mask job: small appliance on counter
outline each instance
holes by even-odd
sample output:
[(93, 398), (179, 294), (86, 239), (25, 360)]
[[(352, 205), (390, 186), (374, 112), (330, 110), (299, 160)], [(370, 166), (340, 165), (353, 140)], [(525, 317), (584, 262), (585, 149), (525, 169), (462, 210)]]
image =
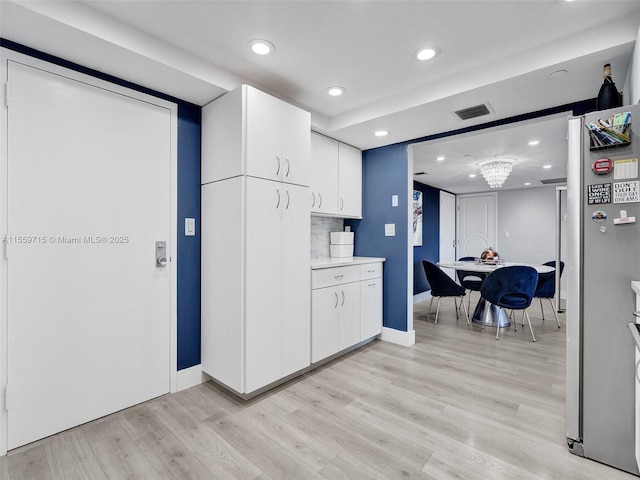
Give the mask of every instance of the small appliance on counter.
[(340, 232), (330, 232), (330, 256), (334, 258), (346, 258), (353, 257), (354, 245), (354, 232), (338, 231)]

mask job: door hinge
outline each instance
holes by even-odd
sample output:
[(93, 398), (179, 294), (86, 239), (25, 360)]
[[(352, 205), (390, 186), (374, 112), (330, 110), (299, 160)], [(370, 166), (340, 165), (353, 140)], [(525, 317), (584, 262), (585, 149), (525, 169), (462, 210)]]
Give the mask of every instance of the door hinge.
[(7, 82), (5, 82), (4, 87), (4, 107), (7, 108), (8, 108), (9, 104), (9, 83)]
[(4, 394), (4, 407), (7, 412), (9, 410), (10, 400), (9, 388), (8, 385), (5, 385)]

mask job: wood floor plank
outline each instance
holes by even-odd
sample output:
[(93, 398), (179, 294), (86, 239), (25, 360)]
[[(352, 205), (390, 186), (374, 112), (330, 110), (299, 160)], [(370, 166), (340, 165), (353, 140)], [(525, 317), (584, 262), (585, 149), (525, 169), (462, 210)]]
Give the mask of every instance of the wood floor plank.
[[(189, 396), (167, 396), (162, 399), (148, 405), (149, 409), (206, 468), (218, 478), (246, 480), (251, 480), (259, 477), (262, 472), (242, 454), (234, 448), (212, 429), (208, 423), (199, 420), (190, 413), (194, 410), (189, 408)], [(212, 418), (220, 416), (218, 411)]]
[(149, 409), (145, 404), (132, 409), (120, 415), (121, 422), (132, 437), (138, 444), (141, 450), (163, 479), (196, 480), (213, 479), (218, 478), (209, 471)]
[(45, 446), (41, 444), (14, 453), (10, 452), (3, 460), (7, 479), (34, 480), (55, 480), (51, 471), (47, 457)]
[(87, 425), (82, 430), (93, 450), (107, 478), (134, 479), (142, 478), (152, 480), (156, 480), (162, 478), (157, 472), (121, 423), (118, 416), (111, 416)]
[(46, 443), (43, 445), (53, 478), (57, 480), (106, 480), (107, 477), (85, 436), (82, 430), (73, 429), (58, 435), (58, 441)]

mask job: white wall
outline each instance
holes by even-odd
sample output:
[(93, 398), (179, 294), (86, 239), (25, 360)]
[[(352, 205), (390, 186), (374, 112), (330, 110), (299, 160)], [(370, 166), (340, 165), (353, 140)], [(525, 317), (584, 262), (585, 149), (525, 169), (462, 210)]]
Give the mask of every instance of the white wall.
[[(544, 263), (555, 259), (556, 237), (556, 190), (555, 186), (512, 190), (505, 190), (498, 192), (498, 252), (503, 260), (530, 263)], [(563, 231), (561, 246), (561, 258), (566, 259), (566, 191), (562, 192), (561, 227)], [(563, 275), (560, 284), (561, 299), (566, 297), (566, 280)], [(508, 237), (504, 235), (508, 231)]]
[(640, 29), (639, 29), (635, 47), (633, 53), (629, 70), (623, 87), (624, 101), (625, 104), (635, 104), (640, 103)]
[(534, 263), (542, 263), (555, 259), (556, 188), (554, 186), (513, 190), (503, 190), (498, 193), (498, 241), (500, 257), (507, 261)]

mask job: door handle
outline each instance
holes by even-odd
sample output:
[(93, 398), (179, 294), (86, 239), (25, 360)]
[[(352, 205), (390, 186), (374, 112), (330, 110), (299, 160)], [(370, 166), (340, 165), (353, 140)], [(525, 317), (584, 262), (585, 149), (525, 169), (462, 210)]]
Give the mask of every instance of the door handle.
[(322, 198), (321, 193), (318, 194), (319, 198), (319, 206), (317, 207), (321, 208), (322, 204)]
[(276, 189), (277, 195), (277, 202), (276, 209), (278, 209), (280, 205), (281, 199), (280, 190), (278, 189)]
[(314, 192), (310, 192), (312, 193), (312, 208), (316, 206), (315, 205), (316, 197)]
[(280, 158), (277, 154), (276, 156), (277, 162), (277, 167), (276, 176), (279, 176), (280, 170), (281, 165)]
[(344, 202), (343, 197), (340, 197), (340, 211), (342, 211), (344, 206)]
[(334, 292), (336, 300), (334, 307), (334, 309), (337, 308), (339, 300), (339, 298), (337, 292)]
[(342, 297), (342, 301), (341, 306), (344, 306), (345, 300), (345, 294), (343, 290), (341, 290)]
[(290, 195), (288, 190), (286, 190), (287, 200), (286, 207), (284, 208), (288, 210), (290, 203)]
[(156, 241), (155, 245), (156, 261), (156, 267), (165, 267), (167, 263), (166, 245), (166, 241)]
[(290, 161), (287, 156), (286, 160), (287, 166), (287, 170), (285, 176), (285, 177), (289, 177), (290, 169), (291, 165)]

